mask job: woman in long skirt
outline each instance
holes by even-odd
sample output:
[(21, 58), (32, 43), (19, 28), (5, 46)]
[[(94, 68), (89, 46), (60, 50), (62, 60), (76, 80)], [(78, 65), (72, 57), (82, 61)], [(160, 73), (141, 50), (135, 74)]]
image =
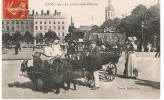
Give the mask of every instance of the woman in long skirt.
[(136, 55), (134, 51), (129, 51), (128, 58), (128, 76), (130, 77), (134, 77), (133, 69), (136, 68)]
[(134, 77), (133, 69), (136, 67), (136, 56), (133, 45), (130, 43), (128, 43), (126, 48), (125, 55), (125, 60), (126, 60), (124, 72), (124, 77), (127, 77), (125, 78), (130, 77)]

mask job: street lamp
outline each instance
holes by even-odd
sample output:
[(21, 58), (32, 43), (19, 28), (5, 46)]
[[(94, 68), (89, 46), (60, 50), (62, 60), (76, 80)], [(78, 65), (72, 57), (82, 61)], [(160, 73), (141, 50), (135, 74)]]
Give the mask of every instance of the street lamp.
[(141, 44), (141, 50), (142, 52), (144, 48), (143, 47), (143, 43), (144, 35), (143, 30), (144, 32), (144, 25), (145, 25), (144, 21), (141, 22), (142, 32), (142, 37), (141, 41), (142, 39)]

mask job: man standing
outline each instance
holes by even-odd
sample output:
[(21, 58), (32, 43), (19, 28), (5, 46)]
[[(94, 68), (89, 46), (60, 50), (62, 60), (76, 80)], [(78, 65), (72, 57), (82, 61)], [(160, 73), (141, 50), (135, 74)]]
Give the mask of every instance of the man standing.
[(99, 71), (101, 68), (102, 67), (101, 64), (100, 49), (99, 45), (97, 44), (99, 43), (97, 43), (93, 45), (93, 49), (91, 50), (91, 54), (89, 55), (90, 57), (89, 61), (90, 59), (90, 66), (93, 72), (94, 79), (95, 83), (95, 86), (91, 89), (93, 90), (98, 89), (100, 87), (99, 78)]
[(20, 43), (18, 42), (16, 42), (15, 51), (15, 55), (18, 55), (18, 49), (20, 49)]

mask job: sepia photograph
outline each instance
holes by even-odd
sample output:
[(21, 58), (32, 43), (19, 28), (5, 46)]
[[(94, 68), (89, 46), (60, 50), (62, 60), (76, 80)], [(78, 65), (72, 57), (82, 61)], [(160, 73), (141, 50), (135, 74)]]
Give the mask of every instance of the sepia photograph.
[(160, 81), (161, 76), (160, 59), (160, 43), (161, 45), (160, 28), (161, 24), (160, 17), (160, 0), (2, 0), (1, 14), (2, 18), (1, 22), (2, 41), (1, 45), (2, 51), (2, 69), (2, 98), (5, 99), (160, 99)]

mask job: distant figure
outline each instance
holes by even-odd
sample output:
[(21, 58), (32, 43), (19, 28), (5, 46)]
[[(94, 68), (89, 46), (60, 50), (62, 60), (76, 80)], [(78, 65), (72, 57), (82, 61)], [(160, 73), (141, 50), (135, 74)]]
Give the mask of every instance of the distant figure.
[(19, 55), (18, 54), (19, 51), (18, 51), (20, 48), (20, 44), (21, 43), (17, 42), (15, 48), (15, 55)]
[(148, 52), (151, 52), (151, 45), (152, 44), (148, 43), (147, 48), (148, 48)]
[(6, 43), (3, 48), (3, 54), (7, 54), (8, 48), (7, 43)]
[(160, 57), (160, 41), (158, 39), (156, 47), (156, 52), (155, 57)]
[(26, 68), (29, 66), (27, 64), (29, 59), (27, 58), (25, 58), (21, 64), (21, 69), (20, 70), (22, 71), (22, 75), (26, 70)]

